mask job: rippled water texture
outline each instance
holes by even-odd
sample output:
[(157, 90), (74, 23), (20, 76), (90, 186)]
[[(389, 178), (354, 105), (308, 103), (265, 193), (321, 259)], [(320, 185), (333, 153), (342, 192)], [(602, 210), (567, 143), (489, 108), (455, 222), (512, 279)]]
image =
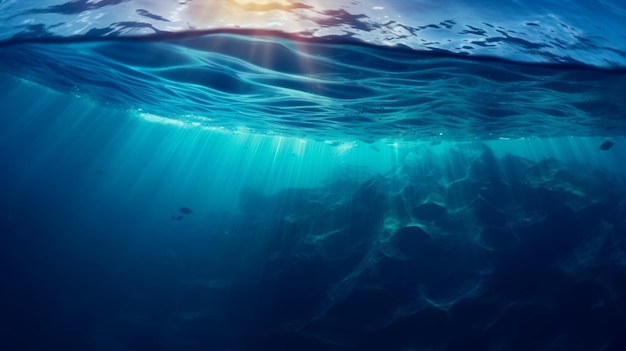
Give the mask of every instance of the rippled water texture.
[(467, 58), (448, 53), (418, 52), (414, 50), (374, 46), (352, 41), (305, 40), (277, 32), (222, 31), (207, 33), (184, 33), (145, 38), (121, 38), (110, 40), (51, 40), (4, 46), (1, 68), (11, 73), (60, 90), (94, 98), (102, 103), (136, 111), (146, 115), (179, 119), (192, 125), (321, 138), (355, 136), (362, 140), (386, 138), (444, 138), (591, 135), (617, 135), (626, 133), (624, 97), (626, 93), (626, 71), (571, 64), (522, 64), (494, 58), (478, 57)]
[(405, 139), (454, 139), (477, 138), (623, 135), (626, 131), (624, 99), (626, 95), (626, 43), (624, 39), (626, 11), (622, 2), (601, 0), (545, 1), (485, 0), (468, 2), (447, 0), (385, 1), (341, 1), (329, 0), (293, 1), (251, 1), (247, 0), (152, 2), (132, 0), (68, 1), (44, 0), (36, 2), (0, 1), (0, 70), (39, 84), (133, 112), (151, 120), (171, 121), (191, 126), (319, 138), (357, 138), (366, 142), (382, 138)]
[(190, 0), (168, 1), (116, 0), (54, 0), (26, 1), (0, 0), (0, 41), (55, 37), (81, 37), (93, 38), (174, 33), (196, 30), (237, 29), (274, 29), (303, 38), (352, 39), (383, 46), (402, 46), (417, 50), (438, 51), (468, 55), (496, 56), (524, 62), (580, 63), (604, 67), (626, 66), (626, 42), (623, 35), (626, 12), (624, 1), (600, 0), (569, 0), (565, 3), (553, 0), (410, 0), (305, 0)]

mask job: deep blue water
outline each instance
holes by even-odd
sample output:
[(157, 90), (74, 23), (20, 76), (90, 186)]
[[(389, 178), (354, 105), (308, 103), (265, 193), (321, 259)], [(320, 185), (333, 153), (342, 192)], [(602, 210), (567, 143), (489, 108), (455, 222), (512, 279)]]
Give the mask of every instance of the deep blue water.
[(171, 351), (317, 350), (321, 351), (544, 350), (626, 350), (626, 30), (626, 5), (621, 1), (273, 1), (184, 1), (150, 4), (136, 0), (0, 2), (0, 350)]

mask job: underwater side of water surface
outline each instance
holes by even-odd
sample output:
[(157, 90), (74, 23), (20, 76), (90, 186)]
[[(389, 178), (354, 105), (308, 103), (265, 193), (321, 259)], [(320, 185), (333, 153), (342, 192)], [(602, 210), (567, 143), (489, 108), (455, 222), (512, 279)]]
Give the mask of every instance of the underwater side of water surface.
[(235, 30), (165, 34), (141, 37), (101, 38), (44, 38), (4, 43), (2, 50), (2, 70), (63, 92), (87, 97), (107, 106), (134, 111), (147, 117), (164, 117), (183, 124), (265, 134), (269, 133), (318, 140), (343, 139), (372, 142), (380, 139), (443, 140), (585, 136), (617, 136), (625, 134), (623, 97), (626, 93), (626, 71), (619, 67), (598, 67), (555, 57), (553, 63), (515, 62), (503, 58), (462, 55), (441, 51), (420, 52), (406, 48), (377, 46), (351, 40), (308, 39), (274, 31)]

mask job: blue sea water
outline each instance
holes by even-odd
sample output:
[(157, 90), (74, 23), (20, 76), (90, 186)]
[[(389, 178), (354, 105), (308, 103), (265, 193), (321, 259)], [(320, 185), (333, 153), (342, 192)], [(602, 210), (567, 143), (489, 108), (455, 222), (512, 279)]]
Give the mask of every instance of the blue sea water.
[(296, 1), (198, 0), (151, 2), (135, 0), (0, 1), (0, 350), (193, 351), (318, 350), (322, 351), (541, 350), (626, 350), (626, 4), (622, 1), (448, 1)]

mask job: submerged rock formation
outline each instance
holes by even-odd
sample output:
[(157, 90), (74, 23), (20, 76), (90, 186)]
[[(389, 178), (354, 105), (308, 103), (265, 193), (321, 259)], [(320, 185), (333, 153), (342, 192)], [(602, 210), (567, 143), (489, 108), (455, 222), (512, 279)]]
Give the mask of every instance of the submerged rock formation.
[(618, 350), (626, 345), (623, 331), (626, 326), (626, 257), (622, 252), (626, 244), (626, 182), (616, 175), (547, 159), (537, 163), (511, 155), (498, 160), (487, 148), (479, 150), (452, 149), (445, 157), (428, 150), (417, 150), (407, 156), (403, 166), (363, 182), (353, 182), (343, 179), (312, 189), (286, 189), (270, 196), (247, 188), (242, 194), (240, 212), (211, 214), (213, 226), (197, 259), (198, 269), (183, 284), (175, 285), (159, 304), (169, 307), (153, 322), (155, 330), (168, 329), (158, 340), (172, 349), (181, 338), (188, 344), (211, 349), (254, 350), (490, 350)]

